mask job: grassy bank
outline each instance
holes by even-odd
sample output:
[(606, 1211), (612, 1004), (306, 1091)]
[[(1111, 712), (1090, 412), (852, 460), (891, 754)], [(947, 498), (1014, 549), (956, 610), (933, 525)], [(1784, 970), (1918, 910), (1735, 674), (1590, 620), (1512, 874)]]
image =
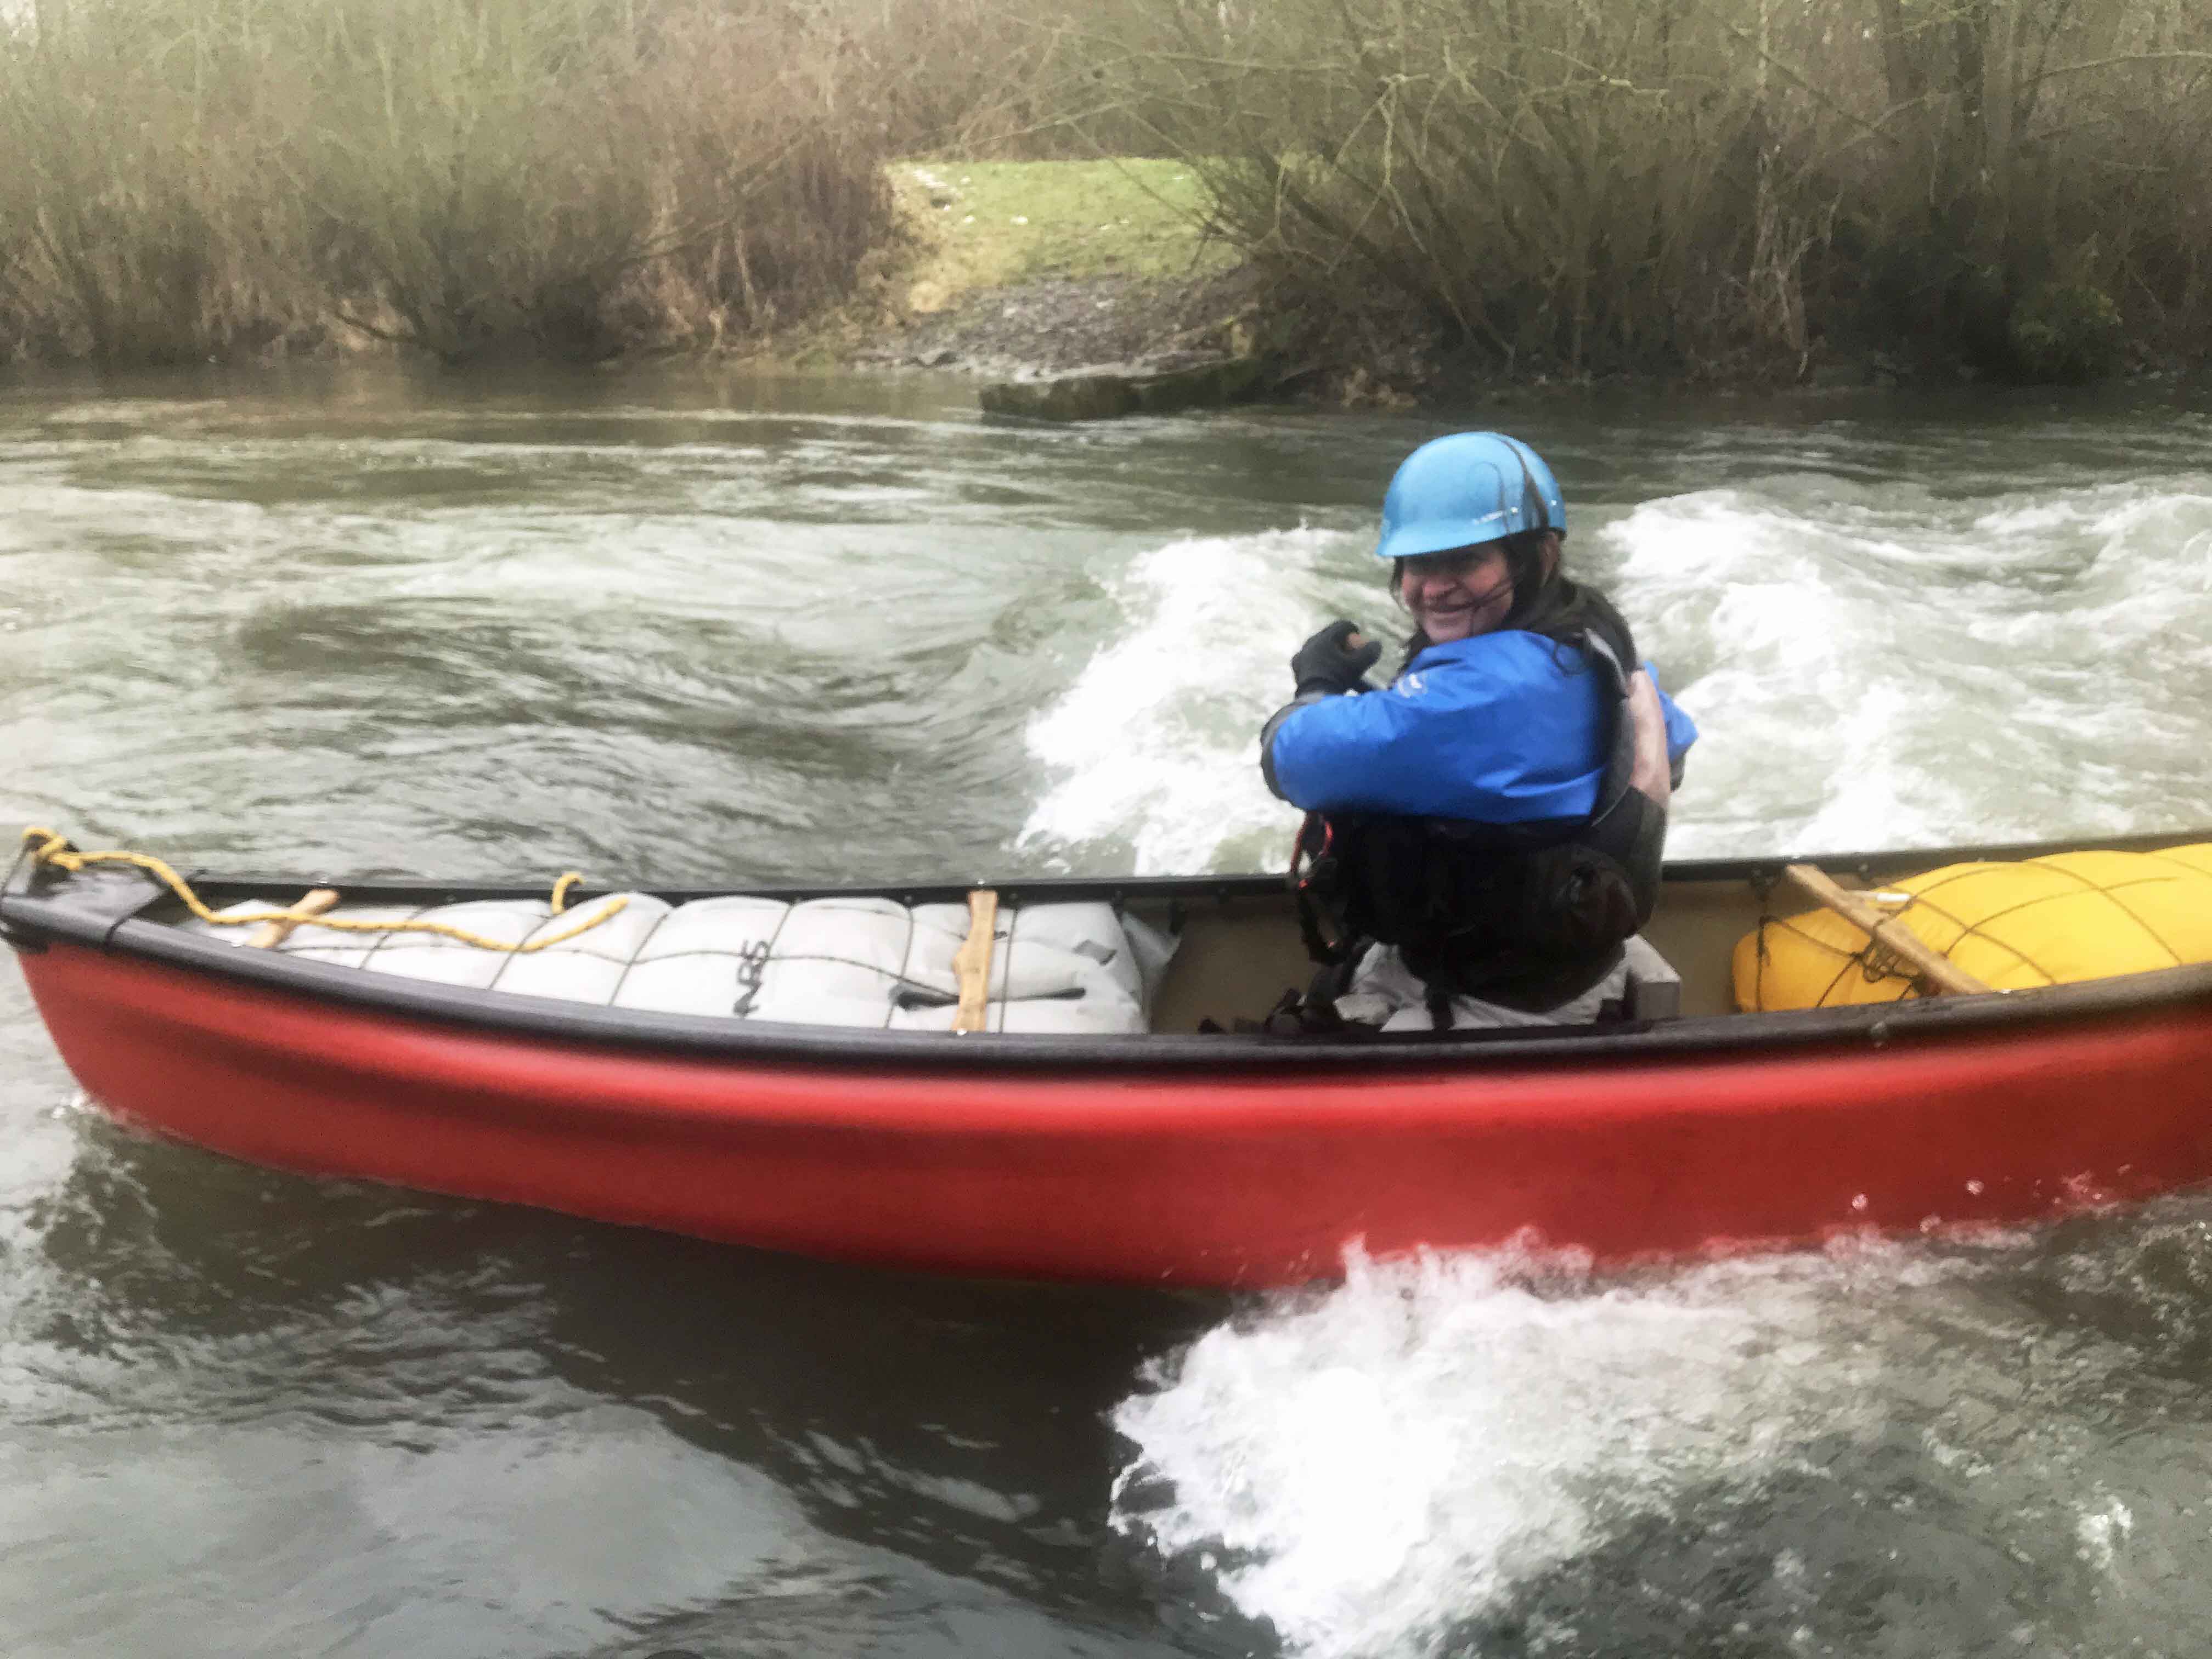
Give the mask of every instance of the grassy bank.
[(973, 290), (1045, 279), (1126, 276), (1144, 279), (1202, 276), (1220, 270), (1237, 257), (1228, 243), (1206, 231), (1210, 201), (1197, 171), (1177, 161), (1130, 159), (1029, 162), (940, 160), (896, 163), (889, 169), (892, 189), (915, 253), (906, 270), (905, 303), (913, 312), (932, 312)]
[(1840, 358), (2027, 379), (2087, 380), (2212, 343), (2212, 19), (2197, 0), (1670, 0), (1631, 8), (1585, 0), (1049, 1), (1014, 9), (996, 0), (36, 0), (0, 29), (0, 352), (122, 363), (402, 343), (458, 364), (516, 353), (580, 360), (750, 341), (868, 295), (927, 312), (975, 287), (1059, 275), (1203, 277), (1238, 259), (1267, 295), (1273, 343), (1302, 361), (1459, 356), (1517, 378), (1633, 372), (1723, 379), (1802, 378)]

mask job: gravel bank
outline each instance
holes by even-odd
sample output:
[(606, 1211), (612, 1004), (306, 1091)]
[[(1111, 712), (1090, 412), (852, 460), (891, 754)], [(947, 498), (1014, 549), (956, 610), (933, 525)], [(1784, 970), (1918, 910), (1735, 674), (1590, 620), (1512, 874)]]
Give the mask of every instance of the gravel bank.
[(1249, 283), (1235, 273), (1183, 282), (1164, 277), (1109, 276), (1042, 279), (971, 291), (943, 310), (910, 318), (854, 350), (849, 361), (861, 368), (926, 367), (996, 380), (1054, 374), (1110, 364), (1169, 368), (1235, 351), (1250, 302)]

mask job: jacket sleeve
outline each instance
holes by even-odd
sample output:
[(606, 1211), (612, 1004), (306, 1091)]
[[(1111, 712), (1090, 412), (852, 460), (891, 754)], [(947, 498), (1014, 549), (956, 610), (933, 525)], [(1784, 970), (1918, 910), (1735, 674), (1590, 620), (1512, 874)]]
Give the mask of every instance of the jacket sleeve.
[[(1673, 786), (1679, 787), (1683, 778), (1686, 752), (1700, 735), (1694, 721), (1661, 688), (1659, 696), (1665, 722)], [(1643, 665), (1656, 688), (1659, 684), (1657, 671), (1648, 659)]]
[[(1552, 641), (1537, 635), (1501, 632), (1426, 652), (1389, 690), (1360, 695), (1311, 694), (1279, 711), (1262, 730), (1262, 771), (1273, 792), (1304, 810), (1451, 817), (1499, 823), (1574, 817), (1589, 811), (1602, 779), (1607, 726), (1603, 679), (1567, 659)], [(1698, 734), (1693, 722), (1661, 693), (1659, 698), (1670, 772)]]
[(1438, 787), (1437, 773), (1454, 769), (1442, 757), (1454, 727), (1462, 733), (1482, 729), (1500, 701), (1495, 687), (1462, 675), (1450, 699), (1407, 697), (1399, 688), (1363, 695), (1314, 695), (1280, 710), (1263, 731), (1263, 769), (1272, 790), (1293, 805), (1308, 811), (1377, 811), (1419, 814), (1449, 811), (1449, 802), (1430, 799)]
[(1263, 726), (1260, 739), (1261, 771), (1268, 788), (1279, 799), (1290, 799), (1277, 775), (1273, 751), (1275, 738), (1286, 720), (1299, 710), (1320, 702), (1328, 693), (1311, 692), (1295, 699), (1272, 715)]

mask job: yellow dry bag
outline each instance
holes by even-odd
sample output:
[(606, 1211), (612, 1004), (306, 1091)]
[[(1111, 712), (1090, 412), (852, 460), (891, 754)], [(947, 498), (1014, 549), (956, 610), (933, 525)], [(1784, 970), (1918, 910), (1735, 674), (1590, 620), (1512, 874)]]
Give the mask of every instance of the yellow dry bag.
[[(1885, 886), (1910, 895), (1911, 902), (1889, 912), (1931, 948), (1995, 990), (2025, 988), (2212, 961), (2212, 842), (2151, 852), (2083, 851), (2010, 862), (1961, 862)], [(1826, 909), (1769, 920), (1737, 943), (1732, 963), (1735, 1003), (1746, 1012), (1891, 1002), (1915, 994), (1914, 980), (1852, 922)]]

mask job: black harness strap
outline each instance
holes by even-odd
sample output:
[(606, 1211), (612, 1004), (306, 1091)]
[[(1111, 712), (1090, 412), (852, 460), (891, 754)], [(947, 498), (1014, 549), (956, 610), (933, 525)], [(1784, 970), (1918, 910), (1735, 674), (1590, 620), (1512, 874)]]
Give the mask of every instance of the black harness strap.
[(1308, 814), (1295, 845), (1290, 873), (1305, 948), (1317, 963), (1344, 963), (1376, 940), (1399, 946), (1413, 972), (1449, 994), (1519, 985), (1540, 998), (1609, 965), (1622, 942), (1640, 927), (1656, 902), (1666, 813), (1632, 785), (1637, 744), (1626, 668), (1604, 639), (1585, 631), (1577, 641), (1603, 672), (1612, 703), (1607, 760), (1592, 811), (1586, 817), (1510, 825), (1381, 814)]

